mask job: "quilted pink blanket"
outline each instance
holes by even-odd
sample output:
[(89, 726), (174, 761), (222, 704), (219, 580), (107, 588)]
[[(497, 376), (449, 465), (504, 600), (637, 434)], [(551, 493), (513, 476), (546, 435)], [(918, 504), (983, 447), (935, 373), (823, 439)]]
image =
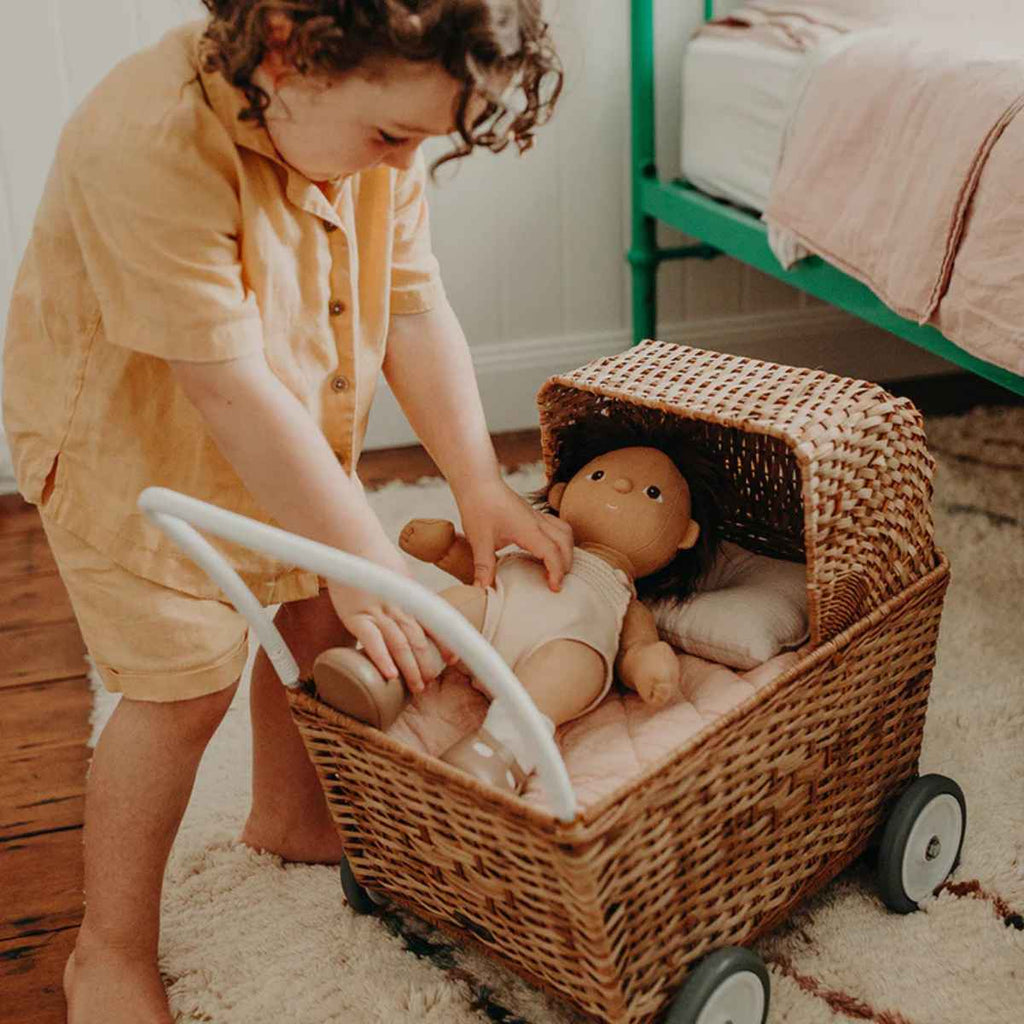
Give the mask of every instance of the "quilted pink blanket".
[[(741, 675), (723, 666), (680, 653), (681, 693), (678, 701), (655, 711), (636, 696), (617, 687), (599, 708), (561, 728), (557, 738), (581, 807), (592, 805), (657, 761), (684, 746), (707, 726), (763, 688), (800, 660), (798, 651), (782, 654)], [(405, 710), (389, 731), (390, 736), (422, 752), (436, 756), (481, 724), (487, 709), (486, 699), (464, 682), (456, 680), (433, 685)], [(532, 778), (524, 799), (543, 808), (548, 804), (536, 777)]]

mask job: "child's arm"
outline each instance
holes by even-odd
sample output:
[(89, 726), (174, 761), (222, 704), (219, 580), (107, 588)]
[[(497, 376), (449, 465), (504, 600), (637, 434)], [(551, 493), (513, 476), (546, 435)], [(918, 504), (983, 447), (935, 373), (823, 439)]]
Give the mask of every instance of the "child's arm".
[(468, 346), (457, 318), (446, 300), (424, 313), (391, 317), (384, 373), (414, 430), (450, 484), (459, 507), (463, 530), (473, 549), (476, 582), (486, 586), (493, 582), (495, 551), (508, 544), (517, 544), (545, 562), (550, 587), (557, 590), (572, 561), (572, 529), (555, 517), (539, 514), (504, 484), (487, 429)]
[[(176, 379), (201, 414), (213, 438), (259, 505), (287, 530), (361, 556), (400, 573), (408, 573), (402, 557), (386, 535), (359, 487), (347, 476), (317, 425), (294, 395), (274, 376), (261, 352), (222, 362), (169, 362)], [(412, 618), (372, 596), (349, 588), (330, 585), (331, 597), (340, 618), (384, 675), (392, 679), (400, 672), (413, 690), (421, 688), (431, 653), (422, 629)]]

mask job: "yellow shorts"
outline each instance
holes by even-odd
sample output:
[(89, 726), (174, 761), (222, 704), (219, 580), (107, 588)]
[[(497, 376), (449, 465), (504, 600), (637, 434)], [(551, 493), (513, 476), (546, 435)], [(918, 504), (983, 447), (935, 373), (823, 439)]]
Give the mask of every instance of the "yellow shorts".
[(204, 696), (232, 685), (241, 676), (248, 654), (248, 627), (244, 618), (227, 602), (198, 598), (135, 575), (43, 515), (43, 526), (67, 590), (85, 643), (106, 688), (133, 699), (149, 701), (176, 701)]

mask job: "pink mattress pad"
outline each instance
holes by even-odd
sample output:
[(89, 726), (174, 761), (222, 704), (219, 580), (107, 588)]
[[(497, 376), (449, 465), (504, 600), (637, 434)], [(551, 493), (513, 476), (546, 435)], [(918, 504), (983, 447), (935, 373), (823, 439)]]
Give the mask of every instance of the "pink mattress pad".
[[(557, 738), (580, 805), (585, 808), (613, 792), (619, 786), (685, 744), (707, 726), (763, 688), (798, 661), (799, 652), (782, 653), (753, 669), (739, 674), (729, 668), (680, 652), (680, 698), (659, 709), (650, 708), (635, 694), (617, 685), (597, 709), (559, 729)], [(388, 732), (391, 737), (423, 753), (437, 757), (455, 741), (479, 726), (487, 710), (487, 699), (458, 677), (434, 684), (410, 704)], [(538, 807), (548, 807), (544, 793), (535, 775), (530, 781), (523, 798)]]

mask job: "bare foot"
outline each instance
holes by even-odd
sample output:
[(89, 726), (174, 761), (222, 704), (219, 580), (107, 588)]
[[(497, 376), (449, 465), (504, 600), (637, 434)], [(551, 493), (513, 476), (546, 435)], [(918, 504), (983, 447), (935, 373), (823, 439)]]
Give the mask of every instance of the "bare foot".
[(295, 824), (294, 828), (276, 821), (271, 821), (251, 813), (241, 835), (241, 842), (255, 850), (275, 854), (287, 862), (318, 864), (339, 864), (343, 853), (343, 848), (337, 831), (324, 812), (326, 821), (315, 826)]
[(147, 962), (137, 956), (84, 943), (80, 941), (66, 963), (63, 979), (63, 986), (68, 1009), (67, 1024), (174, 1024), (156, 962)]
[(401, 550), (424, 562), (436, 564), (449, 552), (456, 537), (455, 526), (449, 520), (435, 519), (414, 519), (405, 526), (400, 534), (399, 543)]

